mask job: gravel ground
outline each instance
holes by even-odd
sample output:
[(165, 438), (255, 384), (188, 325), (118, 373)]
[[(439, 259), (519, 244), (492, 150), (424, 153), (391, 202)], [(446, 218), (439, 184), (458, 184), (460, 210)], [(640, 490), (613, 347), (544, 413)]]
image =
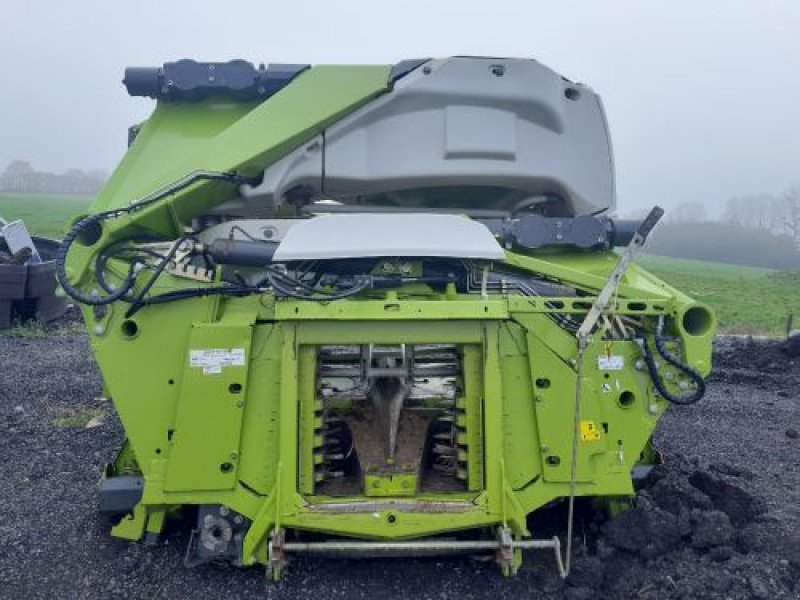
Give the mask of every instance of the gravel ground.
[[(96, 484), (102, 463), (109, 459), (123, 437), (121, 428), (101, 394), (100, 378), (83, 335), (70, 326), (38, 338), (0, 337), (0, 542), (0, 598), (243, 598), (260, 597), (333, 598), (374, 597), (460, 599), (491, 597), (593, 598), (800, 598), (800, 450), (797, 389), (800, 382), (800, 358), (792, 360), (775, 341), (725, 340), (716, 345), (716, 368), (707, 398), (697, 406), (670, 410), (657, 431), (656, 440), (667, 461), (650, 476), (635, 508), (609, 522), (585, 514), (577, 527), (579, 559), (567, 584), (556, 577), (551, 554), (529, 554), (517, 578), (501, 579), (495, 566), (463, 558), (404, 560), (350, 560), (296, 559), (280, 584), (265, 584), (262, 568), (238, 569), (208, 565), (189, 570), (182, 565), (188, 527), (171, 526), (159, 545), (152, 548), (113, 539), (96, 511)], [(101, 410), (107, 415), (102, 425), (92, 428), (76, 427)]]

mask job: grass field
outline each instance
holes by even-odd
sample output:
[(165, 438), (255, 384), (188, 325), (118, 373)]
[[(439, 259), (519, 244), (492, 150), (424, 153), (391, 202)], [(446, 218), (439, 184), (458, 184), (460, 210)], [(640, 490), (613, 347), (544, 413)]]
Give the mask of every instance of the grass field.
[(762, 334), (779, 336), (785, 334), (787, 317), (791, 313), (797, 316), (796, 326), (800, 326), (800, 271), (777, 271), (768, 269), (655, 256), (641, 256), (635, 261), (670, 284), (698, 300), (710, 305), (717, 314), (721, 332), (731, 333)]
[[(780, 335), (785, 333), (787, 314), (795, 313), (800, 328), (800, 272), (773, 271), (769, 269), (644, 255), (637, 259), (638, 263), (672, 285), (715, 309), (723, 332)], [(78, 214), (86, 211), (91, 199), (67, 196), (29, 196), (0, 194), (0, 216), (8, 220), (22, 218), (33, 234), (50, 237), (61, 237), (71, 220)]]
[(46, 237), (61, 238), (74, 216), (86, 212), (92, 198), (61, 195), (28, 195), (6, 194), (0, 193), (0, 217), (8, 221), (22, 219), (32, 234)]

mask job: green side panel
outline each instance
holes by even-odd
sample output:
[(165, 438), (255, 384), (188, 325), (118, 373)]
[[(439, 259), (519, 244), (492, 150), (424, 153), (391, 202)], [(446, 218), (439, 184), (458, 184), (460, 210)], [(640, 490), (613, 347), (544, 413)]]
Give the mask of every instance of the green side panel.
[(92, 206), (92, 212), (98, 212), (111, 207), (120, 206), (153, 190), (156, 182), (168, 183), (176, 161), (185, 159), (197, 149), (227, 129), (257, 105), (253, 103), (237, 103), (209, 100), (196, 103), (181, 103), (159, 102), (152, 114), (143, 124), (135, 140)]
[[(196, 324), (192, 327), (180, 391), (174, 432), (164, 488), (168, 491), (219, 490), (231, 489), (236, 485), (242, 418), (248, 391), (248, 361), (251, 351), (251, 341), (254, 318), (248, 321), (240, 314), (237, 319), (220, 323)], [(230, 359), (234, 364), (214, 366), (214, 355), (240, 351), (245, 355), (240, 365), (237, 358)], [(198, 366), (191, 357), (198, 352), (211, 366)]]
[(316, 375), (316, 346), (304, 345), (299, 347), (298, 356), (298, 401), (300, 415), (299, 432), (299, 460), (298, 491), (305, 496), (314, 494), (315, 482), (314, 478), (316, 461), (321, 459), (315, 450), (322, 445), (322, 417), (323, 403), (317, 396)]
[(267, 495), (271, 490), (276, 480), (276, 466), (280, 436), (280, 381), (282, 337), (282, 326), (278, 324), (257, 324), (254, 329), (245, 411), (242, 431), (241, 454), (238, 474), (241, 481), (250, 489), (262, 495)]
[(483, 360), (480, 346), (476, 344), (467, 344), (462, 347), (463, 355), (463, 396), (457, 399), (460, 453), (466, 453), (465, 457), (459, 456), (459, 463), (463, 458), (467, 458), (467, 488), (471, 491), (483, 490), (484, 482), (483, 405)]
[[(544, 480), (552, 482), (565, 482), (570, 480), (572, 441), (574, 428), (576, 373), (548, 349), (544, 345), (535, 334), (529, 332), (528, 339), (530, 365), (536, 395), (535, 408), (539, 430), (544, 476)], [(577, 457), (576, 482), (593, 481), (595, 474), (590, 461), (593, 455), (605, 452), (604, 439), (589, 442), (579, 441)], [(596, 401), (588, 386), (584, 381), (581, 419), (598, 422)]]
[(529, 363), (527, 353), (525, 331), (522, 327), (514, 323), (503, 323), (500, 332), (500, 349), (503, 367), (502, 373), (504, 398), (503, 403), (503, 437), (506, 473), (507, 481), (513, 489), (518, 489), (528, 484), (541, 474), (541, 461), (540, 457)]

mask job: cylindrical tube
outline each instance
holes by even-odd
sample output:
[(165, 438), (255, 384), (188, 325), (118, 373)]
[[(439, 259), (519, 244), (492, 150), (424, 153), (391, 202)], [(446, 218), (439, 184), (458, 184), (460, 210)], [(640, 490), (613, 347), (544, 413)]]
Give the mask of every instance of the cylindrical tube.
[(213, 241), (209, 247), (209, 251), (214, 261), (219, 264), (227, 264), (258, 267), (270, 263), (278, 246), (278, 242), (233, 240), (225, 238), (221, 238)]

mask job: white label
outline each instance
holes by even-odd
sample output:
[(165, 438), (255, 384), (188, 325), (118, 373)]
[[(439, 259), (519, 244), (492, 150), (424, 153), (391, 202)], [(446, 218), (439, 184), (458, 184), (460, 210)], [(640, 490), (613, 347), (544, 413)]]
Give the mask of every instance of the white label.
[(208, 349), (190, 350), (190, 367), (202, 368), (204, 375), (221, 374), (224, 367), (245, 365), (245, 352), (244, 348), (235, 348), (233, 349)]
[(624, 367), (624, 356), (615, 355), (609, 356), (603, 355), (598, 357), (598, 370), (615, 371), (622, 370)]

